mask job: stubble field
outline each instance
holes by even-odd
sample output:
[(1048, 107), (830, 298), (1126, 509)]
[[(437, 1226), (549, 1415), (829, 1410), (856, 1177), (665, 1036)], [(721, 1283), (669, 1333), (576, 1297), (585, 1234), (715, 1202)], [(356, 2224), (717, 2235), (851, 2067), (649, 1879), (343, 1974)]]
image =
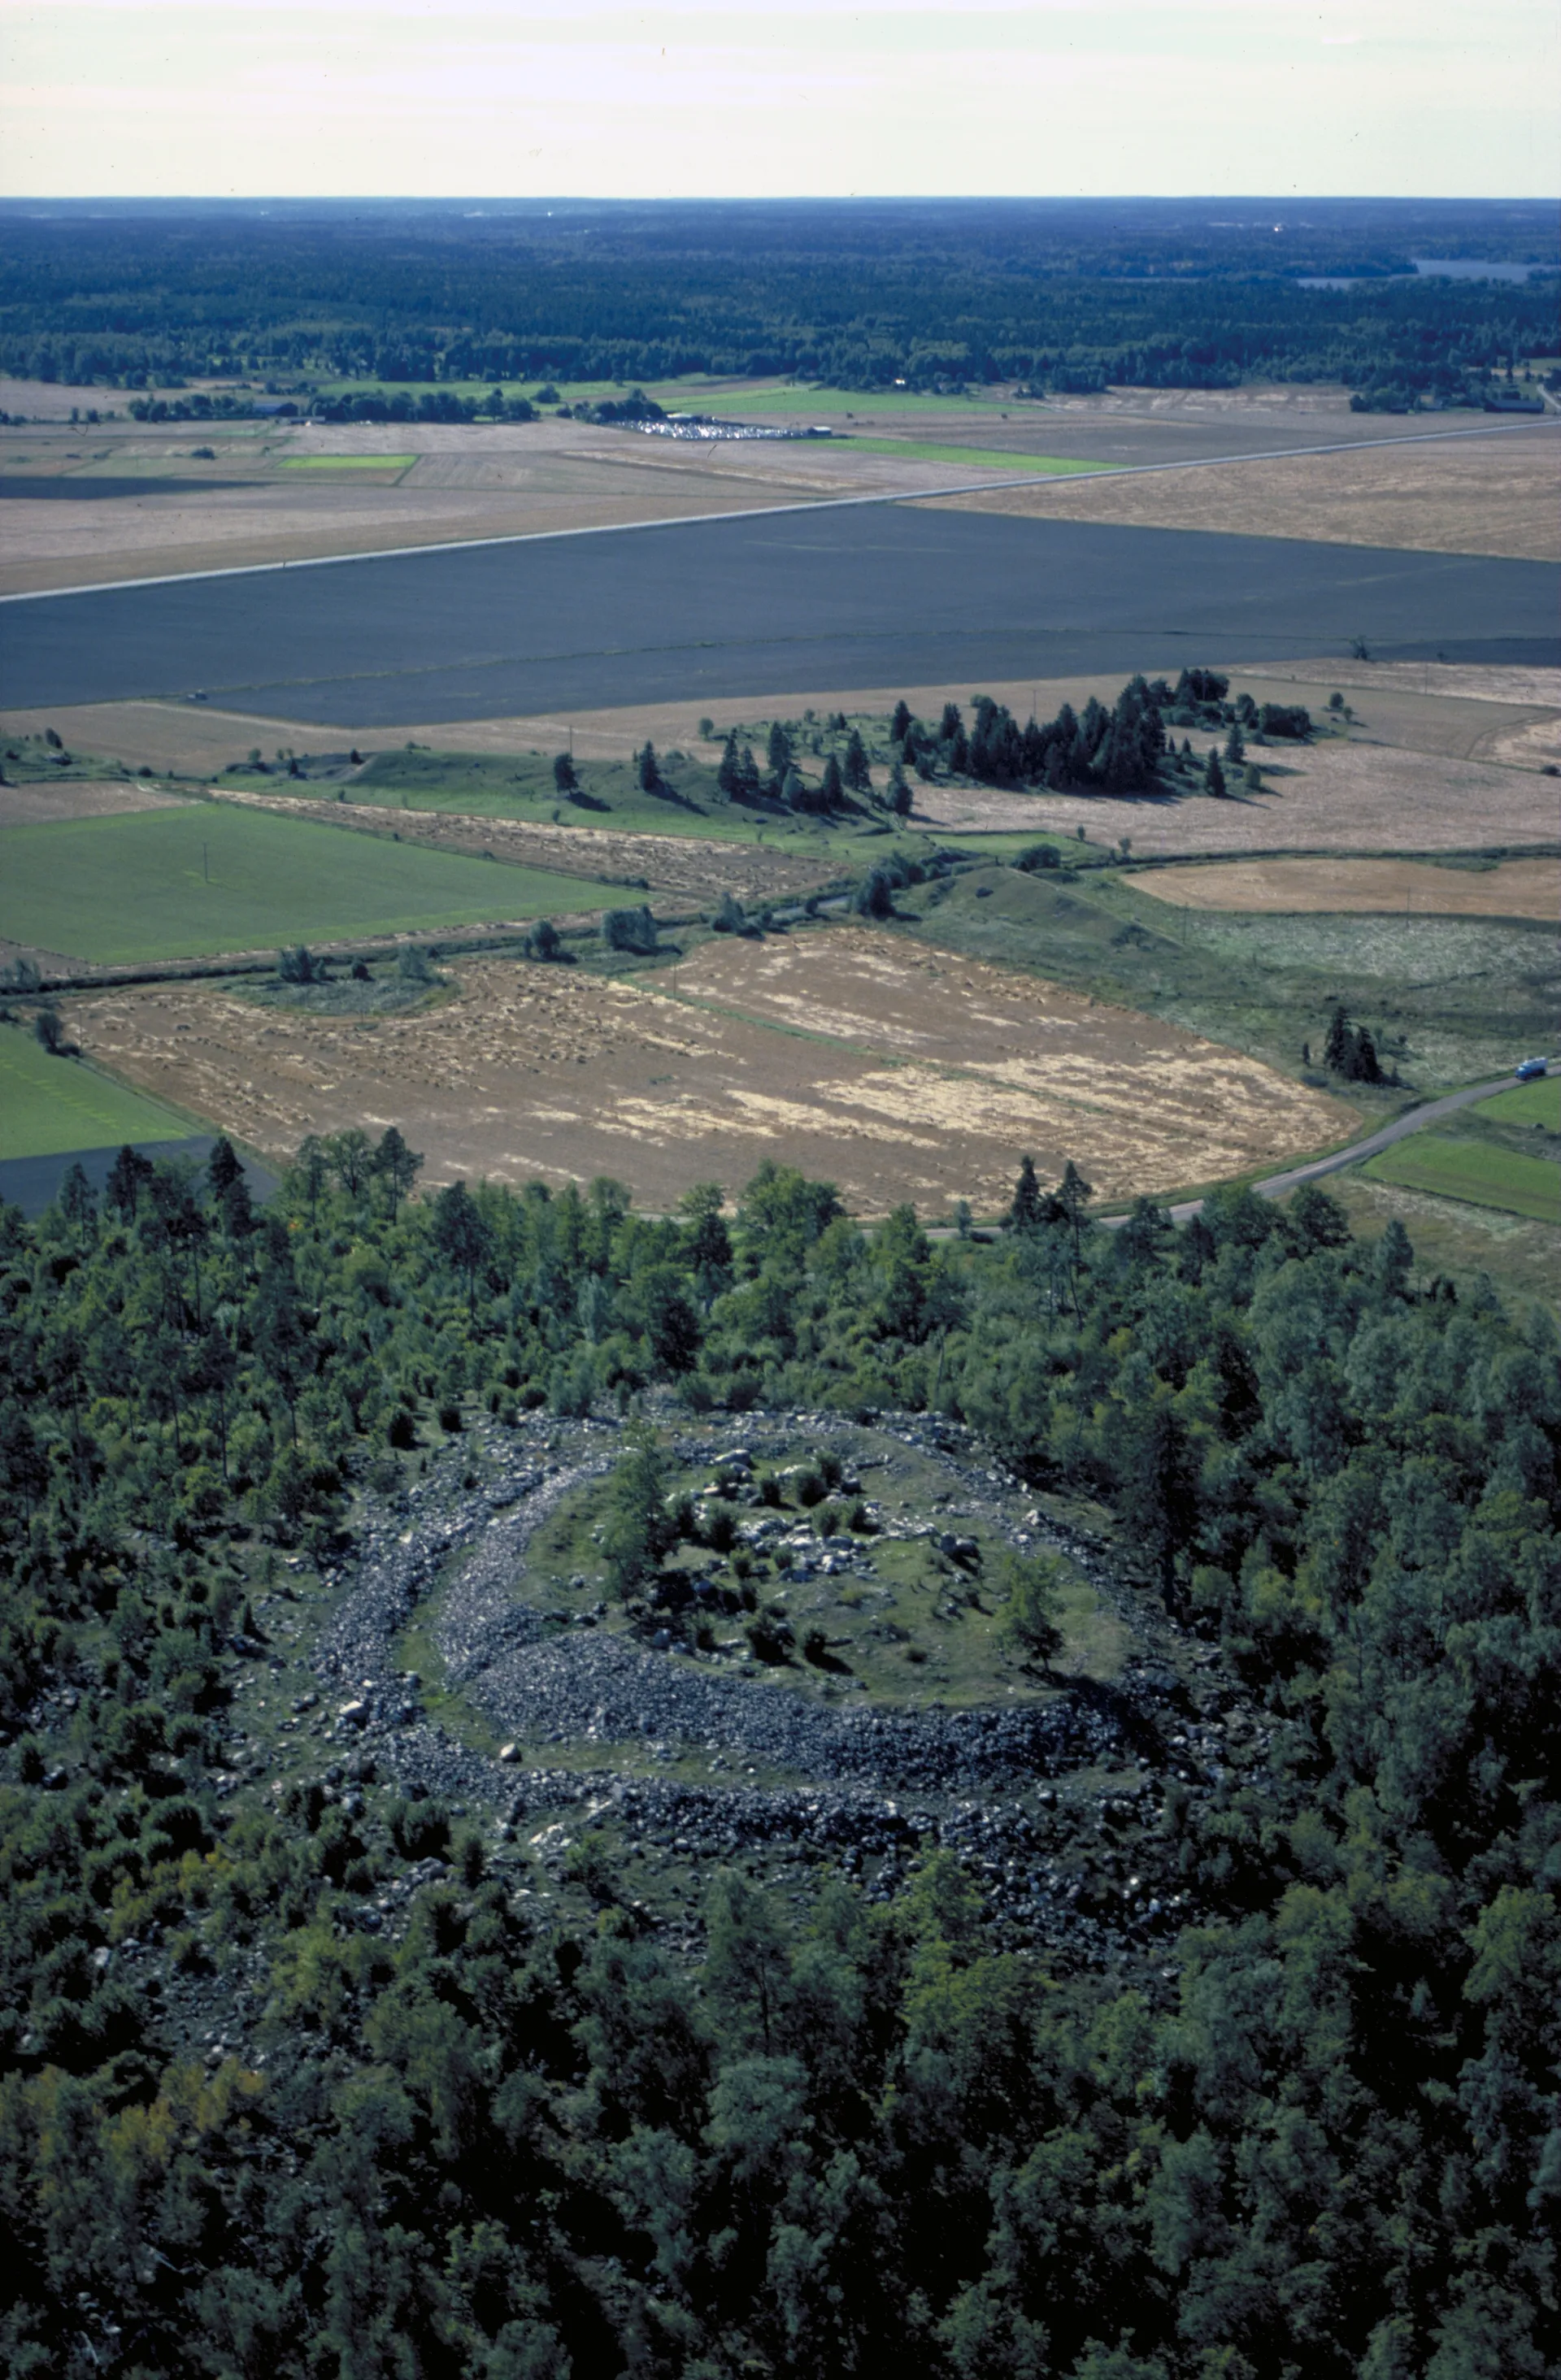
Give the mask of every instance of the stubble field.
[(1177, 907), (1252, 913), (1376, 913), (1554, 919), (1561, 910), (1561, 867), (1555, 861), (1500, 862), (1484, 868), (1438, 867), (1410, 860), (1308, 858), (1258, 860), (1134, 872), (1133, 888)]
[(994, 512), (1026, 518), (1060, 517), (1128, 526), (1189, 528), (1369, 546), (1553, 561), (1561, 558), (1561, 423), (1553, 420), (1418, 444), (1409, 438), (1360, 451), (1233, 461), (1218, 469), (1172, 470), (1110, 482), (1042, 480), (1019, 489), (993, 490), (937, 499), (937, 508)]
[(288, 1157), (305, 1134), (396, 1123), (429, 1160), (425, 1180), (619, 1177), (640, 1203), (665, 1209), (694, 1181), (714, 1178), (735, 1190), (766, 1157), (835, 1182), (853, 1210), (876, 1215), (909, 1197), (932, 1213), (964, 1196), (982, 1212), (1006, 1205), (1018, 1156), (1028, 1150), (1053, 1178), (1071, 1157), (1107, 1198), (1221, 1177), (1348, 1136), (1357, 1119), (1343, 1102), (1173, 1026), (867, 929), (835, 927), (771, 941), (711, 941), (673, 969), (612, 980), (555, 967), (486, 959), (458, 965), (454, 997), (420, 1014), (348, 1020), (280, 1013), (205, 988), (168, 986), (72, 1000), (69, 1025), (85, 1048), (135, 1085), (178, 1099), (269, 1155)]

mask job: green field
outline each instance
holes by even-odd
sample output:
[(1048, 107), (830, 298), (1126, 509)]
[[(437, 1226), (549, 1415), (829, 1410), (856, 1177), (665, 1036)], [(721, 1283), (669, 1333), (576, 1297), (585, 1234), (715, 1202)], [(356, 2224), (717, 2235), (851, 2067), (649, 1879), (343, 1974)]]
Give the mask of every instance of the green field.
[(1551, 1133), (1561, 1134), (1561, 1075), (1530, 1081), (1478, 1103), (1481, 1118), (1499, 1124), (1520, 1127), (1541, 1125)]
[(946, 463), (997, 472), (1035, 473), (1046, 476), (1068, 476), (1105, 471), (1117, 468), (1087, 460), (1063, 458), (895, 438), (864, 437), (849, 434), (850, 448), (855, 451)]
[(1378, 1180), (1550, 1222), (1561, 1222), (1561, 1168), (1543, 1160), (1518, 1154), (1495, 1145), (1428, 1133), (1412, 1136), (1371, 1159), (1362, 1171)]
[(286, 469), (327, 471), (337, 470), (403, 470), (411, 467), (419, 458), (414, 453), (390, 455), (316, 455), (283, 457), (279, 467)]
[(6, 829), (0, 892), (0, 935), (30, 946), (99, 963), (127, 964), (408, 931), (427, 932), (481, 921), (515, 919), (608, 905), (614, 896), (590, 880), (494, 863), (216, 804), (190, 804), (180, 808)]
[(136, 1141), (181, 1139), (194, 1129), (187, 1119), (104, 1077), (79, 1062), (49, 1055), (19, 1028), (0, 1028), (0, 1160), (32, 1158)]

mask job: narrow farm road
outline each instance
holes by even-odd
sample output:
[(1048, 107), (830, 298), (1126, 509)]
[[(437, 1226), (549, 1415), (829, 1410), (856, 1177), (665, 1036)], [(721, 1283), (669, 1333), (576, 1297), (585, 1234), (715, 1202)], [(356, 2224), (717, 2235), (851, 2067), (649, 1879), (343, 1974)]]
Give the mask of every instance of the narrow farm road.
[[(1371, 1135), (1328, 1155), (1252, 1184), (1257, 1195), (1271, 1199), (1283, 1196), (1304, 1183), (1360, 1162), (1448, 1114), (1514, 1087), (1514, 1075), (1510, 1071), (1494, 1079), (1459, 1089), (1405, 1112)], [(1187, 1220), (1202, 1210), (1202, 1198), (1173, 1207), (1169, 1211), (1177, 1223)]]

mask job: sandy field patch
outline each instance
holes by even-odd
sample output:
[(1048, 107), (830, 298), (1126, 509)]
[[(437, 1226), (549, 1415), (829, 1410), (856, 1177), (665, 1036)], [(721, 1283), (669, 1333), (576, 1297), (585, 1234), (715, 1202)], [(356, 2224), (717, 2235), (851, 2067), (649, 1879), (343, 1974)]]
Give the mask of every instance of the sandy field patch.
[(67, 781), (55, 784), (0, 785), (0, 826), (47, 823), (84, 818), (113, 815), (175, 806), (180, 798), (147, 785)]
[(677, 970), (616, 981), (520, 963), (461, 962), (456, 998), (424, 1014), (348, 1021), (274, 1012), (201, 986), (165, 986), (70, 1000), (69, 1029), (90, 1053), (137, 1087), (171, 1096), (274, 1157), (287, 1158), (306, 1132), (396, 1123), (428, 1160), (426, 1182), (482, 1175), (561, 1182), (611, 1172), (652, 1208), (666, 1208), (694, 1180), (717, 1179), (735, 1191), (767, 1156), (836, 1182), (853, 1210), (872, 1215), (909, 1196), (930, 1213), (963, 1195), (983, 1212), (1005, 1205), (1020, 1153), (1055, 1178), (1071, 1155), (1104, 1196), (1216, 1178), (1345, 1136), (1354, 1111), (1238, 1054), (1161, 1023), (862, 929), (835, 928), (775, 941), (710, 944)]
[(1561, 424), (1544, 422), (1492, 434), (1276, 460), (1240, 460), (1218, 467), (1167, 470), (1120, 480), (1040, 480), (1022, 489), (992, 491), (937, 500), (951, 508), (1364, 545), (1545, 560), (1561, 559)]
[(669, 835), (665, 837), (450, 812), (421, 811), (226, 791), (213, 787), (215, 799), (318, 821), (337, 828), (473, 854), (485, 850), (516, 864), (604, 878), (603, 906), (622, 905), (633, 900), (633, 892), (615, 892), (612, 880), (635, 888), (641, 878), (651, 889), (706, 905), (725, 891), (748, 900), (810, 892), (839, 872), (827, 855), (811, 859), (739, 844)]
[(1561, 911), (1561, 868), (1552, 861), (1505, 862), (1484, 870), (1433, 867), (1409, 861), (1372, 859), (1339, 860), (1316, 858), (1259, 860), (1134, 873), (1132, 887), (1178, 907), (1257, 913), (1376, 913), (1555, 919)]

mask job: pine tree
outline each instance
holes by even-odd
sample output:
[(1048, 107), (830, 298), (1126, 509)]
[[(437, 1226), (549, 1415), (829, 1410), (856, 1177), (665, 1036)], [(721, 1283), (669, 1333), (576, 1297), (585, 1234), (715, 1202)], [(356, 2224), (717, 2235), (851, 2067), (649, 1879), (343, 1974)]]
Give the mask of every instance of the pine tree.
[(1006, 1220), (1009, 1228), (1018, 1231), (1036, 1228), (1042, 1220), (1043, 1214), (1043, 1197), (1037, 1177), (1033, 1158), (1026, 1154), (1022, 1160)]
[(891, 742), (902, 746), (911, 727), (912, 714), (903, 698), (896, 702), (891, 720), (889, 732)]
[(778, 721), (770, 726), (767, 746), (767, 761), (771, 772), (778, 783), (783, 781), (792, 758), (791, 739), (786, 729)]
[(1093, 1194), (1093, 1187), (1082, 1177), (1070, 1159), (1066, 1165), (1064, 1174), (1056, 1194), (1057, 1204), (1072, 1227), (1076, 1262), (1081, 1254), (1081, 1224), (1085, 1208)]
[(637, 756), (637, 782), (640, 791), (656, 792), (661, 782), (659, 766), (652, 744), (649, 740)]
[(729, 733), (726, 739), (722, 758), (717, 769), (717, 783), (720, 791), (730, 798), (744, 790), (744, 776), (736, 735)]
[(853, 728), (848, 738), (842, 772), (846, 785), (854, 793), (864, 794), (871, 789), (871, 774), (867, 752), (859, 730)]
[(1323, 1062), (1326, 1069), (1352, 1079), (1356, 1058), (1356, 1037), (1343, 1005), (1335, 1006), (1331, 1017), (1323, 1048)]
[(833, 752), (825, 759), (821, 792), (823, 808), (832, 811), (843, 806), (845, 798), (844, 785), (839, 763)]
[(1216, 797), (1224, 797), (1226, 793), (1226, 782), (1217, 751), (1211, 747), (1205, 764), (1204, 778), (1206, 793)]

